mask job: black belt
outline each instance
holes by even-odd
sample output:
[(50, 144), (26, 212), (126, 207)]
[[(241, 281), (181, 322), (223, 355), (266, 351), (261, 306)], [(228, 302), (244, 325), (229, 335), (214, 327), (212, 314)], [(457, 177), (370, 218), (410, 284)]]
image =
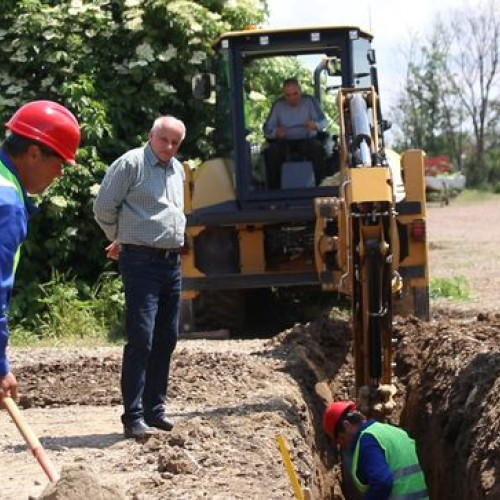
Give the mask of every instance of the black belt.
[(180, 253), (180, 248), (174, 249), (163, 249), (146, 246), (142, 245), (126, 244), (121, 244), (121, 248), (127, 250), (131, 250), (146, 253), (150, 255), (161, 256), (167, 258), (171, 255), (176, 255)]

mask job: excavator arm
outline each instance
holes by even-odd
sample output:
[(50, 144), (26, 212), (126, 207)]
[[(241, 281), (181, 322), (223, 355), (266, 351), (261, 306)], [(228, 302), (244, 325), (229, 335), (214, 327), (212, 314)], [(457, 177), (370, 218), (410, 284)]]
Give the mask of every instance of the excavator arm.
[(394, 405), (392, 398), (395, 391), (391, 385), (392, 377), (392, 297), (399, 283), (394, 250), (397, 239), (395, 183), (393, 174), (382, 149), (377, 116), (376, 90), (372, 89), (342, 89), (339, 93), (340, 137), (340, 189), (338, 198), (316, 199), (318, 247), (326, 266), (323, 270), (324, 288), (337, 290), (351, 297), (355, 369), (355, 385), (358, 405), (366, 414), (380, 416), (390, 413)]

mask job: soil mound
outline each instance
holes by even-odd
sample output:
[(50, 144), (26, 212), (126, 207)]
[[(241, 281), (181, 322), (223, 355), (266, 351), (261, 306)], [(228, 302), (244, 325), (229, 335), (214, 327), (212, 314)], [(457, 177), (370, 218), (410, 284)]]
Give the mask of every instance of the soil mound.
[(125, 496), (115, 487), (103, 485), (100, 482), (95, 472), (89, 468), (82, 465), (69, 465), (62, 468), (60, 479), (56, 484), (49, 484), (41, 495), (37, 500), (124, 500)]

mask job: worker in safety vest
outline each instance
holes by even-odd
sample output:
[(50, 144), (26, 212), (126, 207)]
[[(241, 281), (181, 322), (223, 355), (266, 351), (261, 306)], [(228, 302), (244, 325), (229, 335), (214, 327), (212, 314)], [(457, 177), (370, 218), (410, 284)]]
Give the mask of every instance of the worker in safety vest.
[(80, 140), (80, 130), (77, 120), (68, 109), (52, 101), (34, 101), (21, 106), (5, 125), (9, 129), (7, 136), (0, 149), (0, 346), (0, 409), (4, 397), (17, 398), (17, 381), (10, 369), (7, 354), (8, 335), (7, 314), (15, 272), (19, 259), (21, 243), (26, 239), (28, 218), (35, 208), (26, 195), (43, 193), (56, 177), (61, 176), (63, 163), (75, 164), (75, 156)]
[(337, 444), (348, 450), (352, 458), (351, 471), (352, 480), (357, 490), (363, 494), (363, 498), (368, 500), (417, 500), (429, 498), (424, 476), (419, 463), (414, 440), (401, 428), (388, 424), (381, 423), (371, 419), (367, 420), (361, 412), (357, 411), (355, 403), (351, 401), (340, 401), (329, 404), (323, 416), (323, 427), (328, 436)]

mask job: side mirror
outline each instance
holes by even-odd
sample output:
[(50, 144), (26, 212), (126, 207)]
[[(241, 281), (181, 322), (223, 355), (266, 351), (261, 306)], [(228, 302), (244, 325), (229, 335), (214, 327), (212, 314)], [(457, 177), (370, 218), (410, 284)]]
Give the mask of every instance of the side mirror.
[(192, 91), (194, 99), (209, 99), (211, 94), (212, 88), (212, 81), (210, 73), (201, 73), (193, 76), (192, 81)]
[(369, 49), (367, 56), (368, 62), (372, 65), (374, 65), (376, 63), (376, 59), (375, 50), (373, 49)]

